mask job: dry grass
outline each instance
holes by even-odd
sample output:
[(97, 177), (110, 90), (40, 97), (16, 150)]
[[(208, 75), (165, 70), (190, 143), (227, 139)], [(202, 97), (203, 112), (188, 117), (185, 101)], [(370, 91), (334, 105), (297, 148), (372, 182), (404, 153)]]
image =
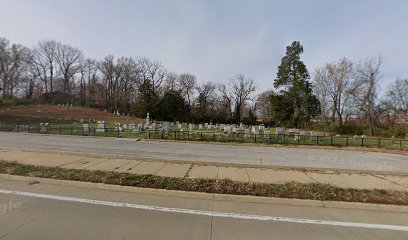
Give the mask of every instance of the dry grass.
[(403, 205), (408, 205), (408, 192), (381, 190), (364, 190), (341, 188), (328, 184), (314, 183), (305, 184), (294, 182), (282, 184), (251, 183), (226, 180), (204, 179), (173, 178), (169, 177), (161, 177), (153, 175), (138, 175), (127, 173), (66, 169), (55, 167), (41, 167), (0, 161), (0, 173), (6, 174), (77, 181), (111, 184), (147, 188), (201, 192), (224, 194), (247, 195), (257, 196), (287, 198), (338, 201)]
[(109, 112), (105, 112), (99, 109), (82, 107), (76, 106), (66, 108), (55, 105), (23, 105), (21, 106), (14, 106), (0, 107), (0, 120), (5, 121), (13, 122), (17, 121), (24, 122), (39, 122), (46, 121), (50, 122), (55, 121), (63, 121), (67, 122), (78, 121), (81, 119), (88, 120), (88, 119), (103, 120), (109, 122), (119, 121), (123, 123), (138, 122), (142, 119), (123, 116), (119, 117)]

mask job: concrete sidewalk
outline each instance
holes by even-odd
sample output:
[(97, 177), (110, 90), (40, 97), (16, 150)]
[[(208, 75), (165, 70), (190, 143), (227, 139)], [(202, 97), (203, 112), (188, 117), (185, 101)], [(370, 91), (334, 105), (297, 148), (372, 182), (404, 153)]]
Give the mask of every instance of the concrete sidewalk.
[(3, 149), (0, 150), (0, 160), (40, 166), (55, 167), (60, 167), (70, 169), (80, 169), (125, 172), (137, 174), (150, 174), (167, 177), (190, 178), (229, 179), (236, 181), (264, 183), (280, 183), (291, 182), (310, 183), (314, 182), (329, 183), (344, 188), (367, 189), (384, 189), (391, 190), (408, 191), (408, 175), (393, 175), (370, 173), (356, 173), (318, 170), (320, 171), (307, 170), (287, 169), (256, 167), (223, 166), (200, 163), (188, 163), (143, 159), (110, 158), (85, 155), (70, 153), (62, 153), (33, 150)]

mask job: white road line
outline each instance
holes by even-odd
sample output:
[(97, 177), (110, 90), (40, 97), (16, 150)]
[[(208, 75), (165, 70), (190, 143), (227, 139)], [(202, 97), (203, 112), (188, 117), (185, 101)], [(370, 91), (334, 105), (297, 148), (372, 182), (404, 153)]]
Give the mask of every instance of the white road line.
[(153, 211), (172, 213), (188, 214), (192, 215), (209, 216), (224, 218), (229, 218), (245, 220), (267, 221), (280, 222), (303, 224), (326, 225), (330, 226), (347, 227), (360, 228), (377, 229), (408, 232), (408, 226), (396, 225), (372, 224), (368, 223), (346, 222), (337, 221), (319, 220), (297, 218), (279, 217), (274, 216), (252, 215), (223, 212), (217, 212), (197, 210), (174, 208), (134, 204), (117, 202), (104, 201), (71, 197), (25, 192), (0, 189), (0, 193), (13, 195), (46, 199), (70, 202), (99, 205), (114, 207), (128, 208)]

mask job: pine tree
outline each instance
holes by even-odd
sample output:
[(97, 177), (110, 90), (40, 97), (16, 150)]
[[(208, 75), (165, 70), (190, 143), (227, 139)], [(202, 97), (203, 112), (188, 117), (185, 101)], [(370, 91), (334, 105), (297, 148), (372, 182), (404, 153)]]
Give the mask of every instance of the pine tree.
[(309, 83), (310, 76), (304, 63), (300, 60), (300, 56), (303, 52), (303, 47), (299, 41), (294, 41), (291, 45), (286, 48), (286, 55), (282, 59), (281, 64), (278, 68), (277, 77), (274, 82), (274, 88), (281, 89), (279, 94), (271, 96), (271, 110), (273, 118), (278, 125), (294, 126), (300, 128), (305, 127), (305, 124), (320, 113), (320, 104), (316, 96), (312, 92), (312, 87), (310, 81)]

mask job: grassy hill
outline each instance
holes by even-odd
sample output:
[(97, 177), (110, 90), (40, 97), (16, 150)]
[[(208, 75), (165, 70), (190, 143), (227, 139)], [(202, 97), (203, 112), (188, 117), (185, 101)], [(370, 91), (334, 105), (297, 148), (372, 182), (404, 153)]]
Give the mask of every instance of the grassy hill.
[(5, 122), (10, 122), (33, 123), (45, 122), (54, 123), (64, 123), (79, 122), (81, 118), (85, 121), (94, 120), (99, 121), (101, 120), (109, 122), (113, 122), (117, 121), (123, 123), (136, 123), (141, 121), (143, 119), (124, 116), (117, 116), (112, 113), (97, 109), (75, 106), (66, 108), (58, 105), (23, 105), (19, 106), (12, 106), (0, 107), (0, 121)]

